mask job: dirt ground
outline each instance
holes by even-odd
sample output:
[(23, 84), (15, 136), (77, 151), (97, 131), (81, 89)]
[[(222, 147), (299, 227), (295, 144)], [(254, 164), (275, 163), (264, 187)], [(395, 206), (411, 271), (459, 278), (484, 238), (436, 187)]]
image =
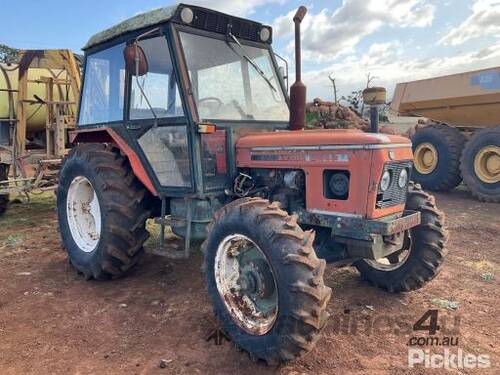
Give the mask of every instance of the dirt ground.
[[(416, 334), (410, 328), (429, 309), (439, 309), (440, 337), (459, 318), (460, 323), (453, 333), (459, 338), (459, 348), (467, 353), (489, 355), (492, 367), (487, 370), (451, 370), (457, 373), (500, 373), (500, 320), (499, 296), (500, 260), (500, 205), (476, 202), (464, 189), (437, 195), (438, 206), (446, 212), (450, 237), (446, 264), (439, 277), (422, 290), (408, 294), (392, 295), (363, 283), (353, 268), (328, 269), (325, 282), (334, 290), (329, 305), (331, 320), (315, 350), (300, 360), (278, 368), (270, 368), (251, 362), (246, 354), (236, 351), (230, 343), (224, 342), (219, 346), (204, 339), (213, 327), (211, 310), (200, 268), (202, 258), (198, 253), (189, 261), (173, 261), (147, 254), (136, 271), (126, 278), (106, 283), (85, 280), (70, 267), (59, 240), (53, 196), (49, 195), (35, 197), (31, 204), (14, 204), (0, 221), (0, 374), (272, 374), (341, 374), (360, 373), (419, 374), (430, 372), (422, 367), (408, 368), (408, 339)], [(435, 297), (458, 303), (456, 310), (436, 306), (431, 302)], [(347, 318), (358, 323), (358, 330), (348, 329)], [(443, 347), (424, 347), (434, 353), (442, 353)], [(166, 359), (164, 369), (159, 366), (161, 359)]]

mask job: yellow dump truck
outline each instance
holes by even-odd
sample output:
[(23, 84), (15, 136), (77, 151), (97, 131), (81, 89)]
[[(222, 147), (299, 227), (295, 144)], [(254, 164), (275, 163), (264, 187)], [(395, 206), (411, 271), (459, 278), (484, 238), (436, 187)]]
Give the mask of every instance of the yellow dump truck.
[(431, 120), (424, 125), (417, 127), (412, 139), (414, 155), (413, 179), (429, 190), (444, 191), (454, 188), (463, 180), (474, 196), (481, 200), (491, 202), (500, 202), (500, 67), (403, 83), (399, 83), (396, 87), (390, 110), (402, 116), (424, 117)]
[(0, 215), (4, 212), (7, 206), (9, 193), (26, 193), (36, 189), (46, 190), (55, 188), (57, 172), (61, 159), (66, 154), (67, 130), (75, 127), (77, 104), (80, 94), (80, 66), (74, 54), (68, 50), (27, 50), (22, 52), (21, 58), (18, 64), (0, 64)]

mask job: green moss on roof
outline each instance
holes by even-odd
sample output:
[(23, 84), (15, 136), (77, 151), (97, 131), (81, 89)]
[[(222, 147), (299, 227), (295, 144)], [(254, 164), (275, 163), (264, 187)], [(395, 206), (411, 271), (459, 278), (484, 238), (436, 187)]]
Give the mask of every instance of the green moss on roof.
[(84, 50), (127, 33), (133, 31), (169, 21), (175, 14), (180, 4), (177, 4), (172, 6), (159, 8), (154, 10), (139, 14), (124, 21), (112, 27), (98, 33), (91, 37), (83, 48)]

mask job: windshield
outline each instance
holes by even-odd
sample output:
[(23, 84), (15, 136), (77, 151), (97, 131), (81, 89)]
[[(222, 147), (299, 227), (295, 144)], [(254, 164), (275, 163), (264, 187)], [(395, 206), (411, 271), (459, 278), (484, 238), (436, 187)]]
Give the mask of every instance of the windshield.
[(227, 41), (181, 32), (181, 37), (194, 96), (197, 104), (200, 119), (282, 121), (289, 121), (289, 110), (268, 50), (239, 44), (232, 40)]

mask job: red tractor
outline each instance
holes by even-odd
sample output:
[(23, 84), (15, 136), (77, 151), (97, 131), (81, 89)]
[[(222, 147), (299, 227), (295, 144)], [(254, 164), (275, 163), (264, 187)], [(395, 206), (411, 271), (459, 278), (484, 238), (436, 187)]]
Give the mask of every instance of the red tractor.
[[(403, 137), (350, 130), (304, 130), (306, 88), (300, 81), (300, 23), (307, 10), (301, 6), (295, 17), (297, 50), (297, 79), (288, 98), (284, 76), (271, 49), (272, 29), (268, 26), (199, 7), (181, 4), (139, 15), (92, 37), (85, 47), (84, 74), (77, 129), (70, 137), (75, 146), (62, 165), (57, 196), (60, 231), (72, 265), (88, 279), (107, 280), (122, 276), (139, 262), (148, 234), (145, 221), (153, 218), (161, 230), (159, 253), (173, 257), (189, 257), (191, 240), (203, 240), (204, 267), (209, 296), (222, 329), (234, 343), (253, 357), (275, 364), (293, 359), (311, 350), (328, 318), (327, 306), (332, 290), (323, 283), (326, 262), (339, 266), (354, 265), (366, 280), (391, 292), (411, 291), (420, 288), (438, 274), (445, 256), (444, 215), (437, 209), (433, 198), (411, 182), (412, 154), (410, 141)], [(163, 239), (166, 225), (186, 242), (183, 250), (171, 250)]]

